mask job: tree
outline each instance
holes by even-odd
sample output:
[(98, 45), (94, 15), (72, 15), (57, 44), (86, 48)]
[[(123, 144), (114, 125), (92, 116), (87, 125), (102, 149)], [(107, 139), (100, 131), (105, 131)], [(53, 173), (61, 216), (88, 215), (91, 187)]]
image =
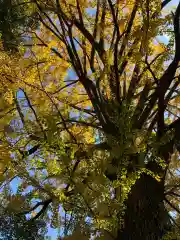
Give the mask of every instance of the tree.
[[(2, 42), (5, 51), (17, 52), (18, 50), (18, 45), (22, 42), (24, 37), (23, 35), (24, 31), (28, 32), (29, 28), (37, 27), (36, 17), (36, 13), (35, 9), (30, 6), (29, 5), (27, 1), (19, 0), (1, 0), (0, 3), (0, 30)], [(28, 37), (27, 35), (26, 38)]]
[(26, 239), (33, 240), (31, 239), (38, 240), (45, 240), (43, 232), (44, 233), (42, 229), (45, 227), (45, 223), (42, 222), (44, 221), (27, 221), (24, 215), (17, 215), (2, 208), (1, 207), (0, 226), (0, 239), (3, 240), (8, 240), (15, 239), (19, 240), (22, 239), (22, 240)]
[[(24, 42), (26, 53), (22, 58), (5, 56), (6, 62), (1, 64), (7, 66), (1, 70), (2, 79), (8, 79), (8, 85), (1, 87), (9, 94), (2, 94), (3, 107), (2, 114), (2, 145), (6, 152), (6, 156), (2, 162), (2, 183), (13, 176), (19, 176), (22, 180), (18, 193), (33, 201), (38, 199), (37, 203), (24, 210), (24, 213), (36, 212), (32, 219), (42, 217), (51, 222), (54, 227), (61, 227), (65, 238), (84, 238), (89, 239), (91, 235), (97, 239), (161, 239), (177, 229), (180, 210), (178, 205), (179, 191), (178, 168), (180, 131), (179, 108), (179, 94), (180, 28), (179, 24), (180, 12), (180, 2), (173, 12), (167, 8), (170, 0), (136, 1), (138, 0), (123, 1), (101, 0), (35, 1), (30, 2), (38, 10), (39, 28), (31, 34), (31, 44)], [(157, 37), (164, 34), (168, 35), (168, 44), (161, 42)], [(176, 217), (169, 215), (169, 211), (175, 211)], [(25, 192), (30, 185), (32, 189), (29, 193)], [(48, 210), (53, 214), (49, 220)], [(14, 112), (8, 115), (11, 108)], [(8, 103), (4, 99), (11, 99)]]

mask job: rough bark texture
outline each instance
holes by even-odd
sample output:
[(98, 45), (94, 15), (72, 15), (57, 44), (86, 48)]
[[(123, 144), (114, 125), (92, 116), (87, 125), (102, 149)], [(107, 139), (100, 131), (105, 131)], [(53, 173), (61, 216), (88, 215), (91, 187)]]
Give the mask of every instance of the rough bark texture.
[(163, 182), (159, 182), (149, 175), (143, 173), (141, 177), (132, 188), (131, 192), (126, 203), (127, 208), (126, 210), (124, 222), (124, 230), (118, 233), (117, 240), (132, 240), (136, 239), (143, 240), (155, 240), (162, 239), (162, 237), (166, 232), (170, 226), (167, 210), (165, 209), (163, 200), (164, 198), (164, 189)]

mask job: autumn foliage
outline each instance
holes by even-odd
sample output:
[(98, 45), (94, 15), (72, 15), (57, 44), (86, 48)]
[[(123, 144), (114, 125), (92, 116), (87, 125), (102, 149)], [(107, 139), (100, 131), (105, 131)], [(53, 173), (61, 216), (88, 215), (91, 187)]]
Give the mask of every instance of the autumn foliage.
[[(0, 23), (1, 40), (0, 63), (0, 172), (1, 196), (7, 209), (26, 216), (28, 221), (42, 219), (53, 228), (59, 229), (60, 239), (140, 239), (178, 239), (179, 215), (179, 152), (180, 148), (179, 89), (180, 33), (180, 2), (173, 7), (170, 0), (115, 0), (50, 0), (46, 1), (36, 0), (28, 1), (19, 0), (8, 2), (8, 6), (2, 1), (7, 12), (2, 21), (14, 23), (5, 29)], [(14, 179), (18, 179), (18, 186), (14, 194), (11, 189)]]

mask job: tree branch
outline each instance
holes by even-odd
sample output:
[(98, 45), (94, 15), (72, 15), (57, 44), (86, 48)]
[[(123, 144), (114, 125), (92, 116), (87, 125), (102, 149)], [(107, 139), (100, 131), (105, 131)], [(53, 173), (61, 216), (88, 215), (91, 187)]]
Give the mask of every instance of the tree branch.
[(176, 212), (180, 214), (180, 210), (176, 207), (166, 198), (165, 199), (165, 200), (173, 210), (177, 211)]
[(166, 5), (172, 1), (173, 0), (164, 0), (161, 5), (161, 9), (163, 9)]
[(29, 156), (37, 151), (40, 146), (40, 144), (38, 144), (36, 145), (27, 151), (23, 151), (19, 149), (19, 151), (22, 155), (24, 157)]
[(47, 199), (47, 200), (40, 202), (39, 202), (33, 207), (29, 210), (25, 211), (19, 214), (28, 214), (33, 211), (35, 210), (40, 206), (42, 206), (42, 209), (31, 219), (30, 220), (32, 221), (36, 219), (42, 215), (45, 211), (49, 205), (52, 201), (52, 199)]
[[(68, 119), (63, 121), (66, 121), (64, 122), (71, 123), (76, 123), (78, 125), (83, 125), (89, 127), (95, 128), (101, 130), (103, 129), (99, 126), (92, 123), (87, 122), (74, 119)], [(63, 123), (61, 122), (56, 124), (58, 124), (58, 125)]]
[(128, 24), (124, 38), (122, 44), (121, 48), (119, 52), (119, 56), (122, 56), (124, 52), (126, 46), (127, 40), (131, 31), (133, 24), (133, 22), (135, 18), (137, 12), (138, 6), (138, 0), (135, 0), (133, 9), (131, 14), (130, 19), (128, 23)]
[(35, 117), (36, 121), (38, 124), (44, 136), (44, 139), (47, 140), (47, 137), (43, 127), (36, 113), (36, 112), (33, 107), (28, 96), (24, 90), (24, 89), (21, 88), (21, 90), (22, 90), (27, 101), (29, 107), (33, 113)]

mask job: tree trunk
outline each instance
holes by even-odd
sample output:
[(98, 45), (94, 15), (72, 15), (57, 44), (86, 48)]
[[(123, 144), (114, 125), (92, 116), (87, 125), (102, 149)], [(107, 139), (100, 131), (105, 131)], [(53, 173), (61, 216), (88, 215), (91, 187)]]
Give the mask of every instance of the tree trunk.
[(134, 239), (143, 240), (149, 240), (153, 239), (155, 240), (162, 239), (162, 237), (166, 232), (170, 224), (167, 211), (164, 206), (164, 186), (163, 182), (159, 182), (149, 175), (143, 173), (140, 178), (135, 184), (132, 188), (130, 193), (126, 202), (126, 209), (124, 221), (124, 230), (119, 231), (118, 235), (117, 240), (136, 240)]

